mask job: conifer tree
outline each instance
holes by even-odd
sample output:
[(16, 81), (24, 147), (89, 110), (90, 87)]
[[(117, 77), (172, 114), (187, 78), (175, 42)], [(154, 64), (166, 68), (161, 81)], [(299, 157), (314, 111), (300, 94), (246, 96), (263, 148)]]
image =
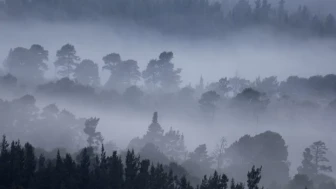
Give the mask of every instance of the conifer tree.
[(80, 157), (81, 157), (79, 168), (79, 173), (80, 177), (79, 182), (80, 180), (80, 185), (79, 185), (81, 189), (89, 189), (90, 177), (90, 157), (88, 153), (88, 149), (86, 148), (84, 148), (81, 153)]
[(259, 167), (261, 168), (255, 168), (255, 166), (253, 166), (251, 170), (251, 171), (248, 172), (247, 176), (248, 178), (247, 183), (248, 189), (259, 189), (259, 186), (258, 185), (261, 179), (261, 169), (263, 168)]
[(137, 176), (139, 169), (139, 157), (136, 157), (136, 156), (133, 150), (132, 151), (128, 151), (126, 156), (125, 169), (125, 187), (129, 189), (135, 189), (136, 174)]

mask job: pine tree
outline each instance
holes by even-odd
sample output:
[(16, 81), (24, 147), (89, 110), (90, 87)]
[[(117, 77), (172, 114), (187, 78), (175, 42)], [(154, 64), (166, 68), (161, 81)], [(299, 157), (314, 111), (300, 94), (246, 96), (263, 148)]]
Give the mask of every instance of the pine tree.
[(72, 158), (70, 154), (66, 154), (65, 158), (63, 162), (64, 168), (64, 186), (67, 188), (75, 188), (79, 187), (77, 185), (76, 179), (77, 181), (77, 173), (76, 164)]
[(206, 175), (205, 175), (202, 180), (200, 187), (200, 189), (209, 189), (209, 183)]
[(178, 189), (192, 189), (191, 185), (190, 184), (187, 180), (185, 176), (184, 176), (180, 179)]
[(57, 70), (58, 70), (58, 74), (62, 77), (66, 77), (70, 78), (78, 64), (78, 61), (81, 59), (76, 55), (76, 51), (74, 46), (70, 44), (65, 44), (67, 45), (62, 46), (60, 50), (58, 50), (56, 55), (57, 57), (57, 59), (54, 64)]
[(23, 175), (22, 186), (25, 188), (27, 188), (33, 184), (33, 180), (36, 168), (36, 163), (37, 161), (35, 157), (34, 150), (33, 146), (28, 143), (26, 143), (24, 147), (24, 164)]
[(229, 180), (227, 176), (224, 174), (223, 174), (220, 181), (221, 183), (221, 185), (222, 189), (227, 189), (228, 188), (228, 184)]
[(311, 178), (315, 175), (317, 174), (317, 168), (312, 161), (313, 161), (313, 156), (312, 156), (310, 148), (306, 148), (304, 152), (303, 153), (303, 159), (301, 163), (302, 164), (299, 168), (298, 166), (298, 173), (300, 174), (304, 174)]
[(149, 171), (150, 161), (148, 160), (142, 160), (140, 164), (139, 172), (137, 176), (136, 175), (135, 188), (140, 189), (147, 189), (149, 185), (149, 174), (148, 169)]
[(149, 125), (148, 130), (146, 134), (143, 138), (146, 144), (147, 143), (152, 143), (159, 147), (161, 149), (163, 149), (163, 135), (164, 131), (161, 126), (158, 122), (158, 113), (156, 112), (154, 112), (152, 120), (152, 123)]
[(124, 185), (124, 170), (121, 158), (118, 156), (116, 151), (114, 151), (112, 157), (107, 158), (108, 166), (109, 186), (112, 188), (117, 189), (121, 189)]
[(57, 150), (56, 161), (55, 166), (53, 173), (53, 184), (52, 182), (53, 187), (58, 188), (60, 188), (63, 180), (64, 178), (64, 171), (63, 160), (60, 154), (60, 152), (61, 151)]
[(139, 169), (139, 157), (136, 157), (134, 151), (132, 150), (133, 151), (128, 151), (126, 156), (125, 169), (125, 187), (128, 189), (135, 189), (135, 183), (136, 177), (138, 173)]
[(170, 169), (168, 175), (167, 179), (167, 183), (165, 189), (175, 189), (175, 179), (173, 173), (172, 169), (171, 171)]
[(255, 170), (255, 166), (253, 166), (251, 170), (251, 171), (248, 172), (247, 176), (248, 178), (247, 183), (248, 189), (259, 189), (259, 186), (258, 185), (261, 179), (261, 169), (262, 169), (261, 167), (256, 169)]
[(80, 180), (80, 185), (79, 185), (81, 189), (89, 189), (90, 177), (90, 157), (88, 153), (88, 149), (86, 148), (84, 148), (81, 153), (81, 158), (79, 168), (79, 173), (80, 177), (79, 182)]
[(8, 173), (9, 173), (11, 168), (10, 165), (10, 153), (8, 149), (9, 145), (6, 139), (6, 136), (4, 135), (2, 140), (1, 143), (0, 161), (0, 177), (2, 181), (0, 185), (1, 188), (1, 186), (5, 187), (9, 187), (10, 183), (10, 177)]
[(10, 163), (11, 169), (10, 174), (11, 178), (10, 180), (11, 184), (18, 186), (21, 186), (23, 178), (24, 162), (24, 151), (21, 146), (20, 141), (16, 141), (15, 143), (14, 140), (11, 144), (10, 151), (11, 151), (10, 156)]
[(326, 154), (328, 150), (325, 143), (321, 141), (316, 141), (318, 142), (314, 142), (310, 147), (312, 154), (313, 158), (313, 162), (318, 171), (328, 172), (332, 172), (332, 167), (324, 164), (329, 162), (329, 159), (326, 158)]

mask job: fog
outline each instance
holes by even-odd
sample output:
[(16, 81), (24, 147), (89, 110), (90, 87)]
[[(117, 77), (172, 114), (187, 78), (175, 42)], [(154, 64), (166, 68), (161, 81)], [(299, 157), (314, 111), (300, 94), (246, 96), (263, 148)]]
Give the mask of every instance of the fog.
[[(101, 23), (69, 22), (63, 23), (59, 22), (53, 23), (29, 21), (25, 22), (0, 22), (0, 59), (4, 60), (7, 56), (10, 48), (21, 47), (29, 48), (33, 44), (39, 44), (49, 51), (49, 68), (45, 76), (50, 80), (56, 80), (56, 72), (52, 63), (56, 60), (56, 51), (67, 43), (73, 44), (76, 48), (78, 54), (82, 59), (89, 58), (98, 63), (102, 85), (108, 80), (110, 73), (102, 69), (103, 65), (102, 57), (112, 52), (120, 53), (122, 59), (132, 59), (137, 60), (141, 71), (145, 69), (149, 61), (158, 57), (161, 52), (166, 51), (175, 52), (173, 62), (176, 68), (182, 68), (181, 78), (182, 82), (181, 86), (198, 84), (202, 75), (206, 83), (216, 82), (223, 77), (233, 77), (238, 76), (253, 81), (259, 76), (263, 78), (270, 76), (277, 76), (278, 80), (282, 81), (293, 75), (303, 77), (332, 74), (336, 68), (336, 42), (335, 38), (300, 37), (285, 33), (276, 32), (268, 28), (252, 28), (230, 33), (222, 37), (199, 37), (167, 36), (151, 30), (122, 24), (108, 25)], [(200, 144), (207, 144), (209, 152), (213, 151), (220, 138), (224, 136), (230, 144), (247, 134), (253, 136), (270, 130), (279, 133), (284, 139), (288, 147), (290, 166), (290, 175), (294, 176), (297, 172), (297, 168), (301, 163), (303, 150), (315, 141), (322, 140), (328, 145), (330, 152), (329, 157), (335, 158), (336, 149), (333, 124), (334, 118), (311, 117), (309, 113), (303, 115), (303, 119), (292, 121), (270, 118), (254, 121), (241, 115), (238, 119), (225, 115), (226, 108), (220, 110), (216, 113), (212, 122), (204, 121), (197, 110), (187, 111), (182, 115), (183, 110), (175, 111), (164, 107), (164, 104), (149, 107), (143, 110), (132, 110), (115, 107), (108, 109), (97, 107), (91, 107), (83, 100), (81, 105), (42, 95), (38, 96), (36, 104), (40, 109), (51, 103), (56, 103), (59, 109), (66, 109), (81, 118), (99, 117), (100, 121), (97, 128), (102, 134), (106, 141), (112, 140), (121, 149), (126, 149), (132, 139), (146, 134), (149, 125), (154, 111), (159, 111), (159, 122), (164, 130), (168, 131), (170, 127), (184, 133), (187, 150), (192, 151)], [(12, 100), (13, 96), (6, 96), (6, 100)], [(324, 112), (318, 111), (318, 116), (323, 116)], [(336, 165), (335, 159), (331, 159), (331, 164)], [(139, 85), (143, 85), (143, 81), (139, 81)], [(328, 104), (322, 104), (324, 109)], [(286, 112), (286, 108), (281, 110)]]
[[(310, 118), (306, 121), (299, 123), (261, 123), (257, 124), (247, 121), (242, 124), (223, 119), (221, 115), (216, 115), (215, 121), (211, 124), (204, 123), (200, 118), (194, 116), (184, 115), (177, 115), (172, 112), (159, 113), (159, 120), (162, 127), (166, 132), (171, 127), (184, 133), (186, 146), (190, 152), (200, 144), (208, 144), (209, 152), (213, 151), (220, 138), (224, 136), (230, 145), (242, 136), (247, 134), (252, 136), (270, 130), (278, 133), (282, 135), (288, 146), (289, 155), (288, 159), (291, 163), (290, 172), (292, 176), (297, 173), (297, 168), (300, 164), (302, 160), (301, 151), (315, 141), (322, 140), (329, 145), (330, 153), (330, 157), (334, 158), (333, 152), (336, 152), (336, 147), (332, 144), (336, 143), (334, 135), (335, 130), (332, 128), (325, 128), (321, 129), (322, 125), (314, 124)], [(151, 112), (129, 112), (92, 110), (88, 107), (80, 107), (64, 105), (65, 108), (75, 113), (81, 117), (86, 117), (97, 116), (101, 118), (98, 130), (101, 131), (106, 140), (113, 140), (121, 150), (127, 147), (131, 139), (145, 134), (151, 121)], [(331, 160), (333, 164), (336, 162)], [(155, 108), (153, 111), (157, 111)]]
[[(86, 23), (49, 23), (28, 21), (16, 23), (1, 22), (0, 27), (1, 32), (0, 41), (0, 59), (6, 58), (10, 48), (14, 48), (19, 46), (28, 47), (32, 44), (40, 44), (50, 52), (48, 78), (55, 78), (55, 73), (53, 63), (58, 49), (68, 42), (75, 46), (79, 56), (83, 59), (90, 58), (102, 66), (102, 57), (111, 52), (119, 53), (123, 59), (133, 59), (138, 61), (141, 71), (145, 68), (149, 60), (156, 58), (163, 51), (173, 51), (175, 67), (183, 69), (182, 79), (184, 84), (197, 83), (201, 75), (208, 82), (213, 82), (224, 76), (231, 77), (237, 75), (252, 80), (259, 76), (264, 77), (276, 75), (280, 81), (291, 75), (296, 75), (306, 77), (314, 75), (325, 75), (336, 69), (334, 62), (336, 58), (336, 46), (335, 39), (307, 38), (301, 39), (296, 36), (277, 32), (270, 29), (248, 29), (232, 33), (220, 38), (194, 38), (165, 36), (152, 30), (141, 29), (135, 26), (131, 27), (121, 24), (109, 25)], [(100, 69), (102, 82), (105, 83), (109, 73)]]

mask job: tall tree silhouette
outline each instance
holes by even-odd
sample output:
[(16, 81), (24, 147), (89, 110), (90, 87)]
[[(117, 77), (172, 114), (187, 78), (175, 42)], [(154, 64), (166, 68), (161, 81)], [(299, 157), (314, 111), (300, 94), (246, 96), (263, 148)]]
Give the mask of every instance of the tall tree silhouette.
[(112, 53), (103, 57), (104, 64), (103, 69), (110, 71), (110, 76), (106, 84), (105, 85), (106, 88), (111, 89), (117, 89), (122, 91), (126, 88), (136, 84), (136, 82), (140, 80), (141, 73), (140, 73), (137, 61), (133, 60), (128, 60), (122, 61), (120, 55), (116, 53)]
[(178, 89), (180, 82), (181, 84), (180, 74), (182, 70), (180, 69), (174, 69), (174, 65), (171, 61), (173, 58), (173, 53), (171, 52), (163, 52), (159, 55), (159, 59), (155, 59), (150, 61), (147, 66), (145, 70), (142, 72), (142, 76), (144, 79), (147, 85), (151, 88), (155, 88), (160, 87), (165, 90), (170, 91)]
[(100, 119), (98, 118), (90, 118), (85, 121), (85, 126), (84, 131), (88, 136), (87, 143), (88, 141), (89, 146), (94, 148), (94, 150), (98, 150), (98, 148), (102, 145), (103, 141), (103, 138), (100, 132), (96, 132), (96, 130), (98, 123)]
[(59, 75), (62, 77), (66, 77), (70, 78), (74, 72), (78, 64), (78, 61), (81, 59), (77, 56), (76, 52), (77, 53), (75, 48), (74, 46), (70, 44), (65, 44), (67, 45), (62, 46), (60, 50), (57, 51), (56, 55), (57, 59), (54, 63), (55, 66)]

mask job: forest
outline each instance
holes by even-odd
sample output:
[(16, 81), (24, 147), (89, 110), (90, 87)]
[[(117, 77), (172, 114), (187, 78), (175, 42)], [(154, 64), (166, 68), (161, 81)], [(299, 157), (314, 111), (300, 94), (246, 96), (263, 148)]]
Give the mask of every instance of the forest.
[(336, 174), (333, 170), (336, 166), (335, 126), (336, 120), (336, 37), (336, 2), (317, 0), (102, 0), (0, 0), (0, 137), (0, 189), (336, 189)]
[[(293, 174), (290, 159), (289, 144), (280, 133), (278, 129), (286, 129), (308, 133), (311, 128), (328, 133), (334, 133), (336, 105), (336, 75), (332, 74), (307, 77), (291, 76), (280, 82), (275, 75), (263, 78), (259, 77), (252, 81), (237, 76), (229, 78), (224, 76), (217, 81), (206, 83), (201, 75), (197, 85), (182, 85), (182, 75), (185, 70), (175, 67), (173, 52), (165, 51), (150, 60), (144, 70), (140, 70), (137, 61), (121, 57), (119, 53), (113, 52), (101, 57), (101, 63), (79, 57), (73, 44), (65, 44), (55, 52), (56, 59), (53, 63), (49, 61), (50, 52), (40, 44), (34, 44), (29, 47), (18, 47), (11, 49), (4, 61), (0, 79), (1, 93), (0, 108), (1, 132), (4, 136), (1, 143), (0, 166), (0, 188), (83, 188), (186, 189), (197, 188), (204, 189), (225, 188), (238, 189), (257, 189), (262, 187), (272, 189), (336, 189), (335, 181), (332, 167), (336, 158), (333, 154), (332, 134), (312, 141), (293, 155), (301, 158)], [(195, 132), (183, 132), (173, 126), (164, 126), (159, 115), (171, 115), (182, 121), (187, 118), (200, 123), (205, 130), (215, 129), (220, 125), (224, 130), (214, 130), (222, 136), (218, 139), (213, 136), (210, 140), (216, 143), (214, 147), (199, 142), (193, 150), (185, 143), (190, 138), (194, 138)], [(124, 130), (136, 130), (137, 135), (129, 141), (125, 148), (118, 145), (109, 135), (112, 131), (103, 130), (102, 120), (107, 118), (113, 133), (120, 133)], [(226, 137), (231, 133), (225, 125), (233, 124), (248, 131), (257, 130), (254, 134), (245, 134), (229, 142)], [(124, 127), (110, 116), (116, 112), (123, 112), (132, 126)], [(144, 117), (149, 126), (140, 133), (137, 129), (142, 122), (136, 120), (136, 112)], [(48, 69), (54, 69), (55, 79), (49, 80), (45, 76)], [(109, 74), (107, 82), (103, 83), (100, 77), (100, 69)], [(90, 116), (84, 116), (77, 110), (90, 110)]]
[[(308, 35), (327, 37), (335, 37), (336, 33), (335, 12), (326, 13), (322, 11), (317, 11), (312, 7), (307, 6), (304, 4), (294, 8), (291, 1), (286, 4), (285, 0), (280, 0), (277, 2), (268, 2), (268, 0), (258, 0), (254, 1), (244, 0), (236, 0), (233, 5), (227, 4), (225, 0), (221, 1), (199, 0), (144, 0), (140, 1), (134, 0), (73, 0), (69, 1), (61, 0), (4, 0), (0, 2), (0, 20), (11, 21), (15, 20), (19, 21), (32, 19), (36, 19), (51, 22), (69, 22), (87, 21), (92, 22), (103, 21), (108, 24), (117, 23), (125, 23), (129, 25), (133, 24), (154, 29), (166, 34), (183, 34), (201, 36), (220, 36), (226, 33), (231, 32), (239, 31), (245, 28), (254, 27), (263, 27), (270, 28), (277, 32), (284, 32), (294, 34), (297, 36)], [(330, 5), (327, 4), (326, 7), (336, 5), (330, 1)]]

